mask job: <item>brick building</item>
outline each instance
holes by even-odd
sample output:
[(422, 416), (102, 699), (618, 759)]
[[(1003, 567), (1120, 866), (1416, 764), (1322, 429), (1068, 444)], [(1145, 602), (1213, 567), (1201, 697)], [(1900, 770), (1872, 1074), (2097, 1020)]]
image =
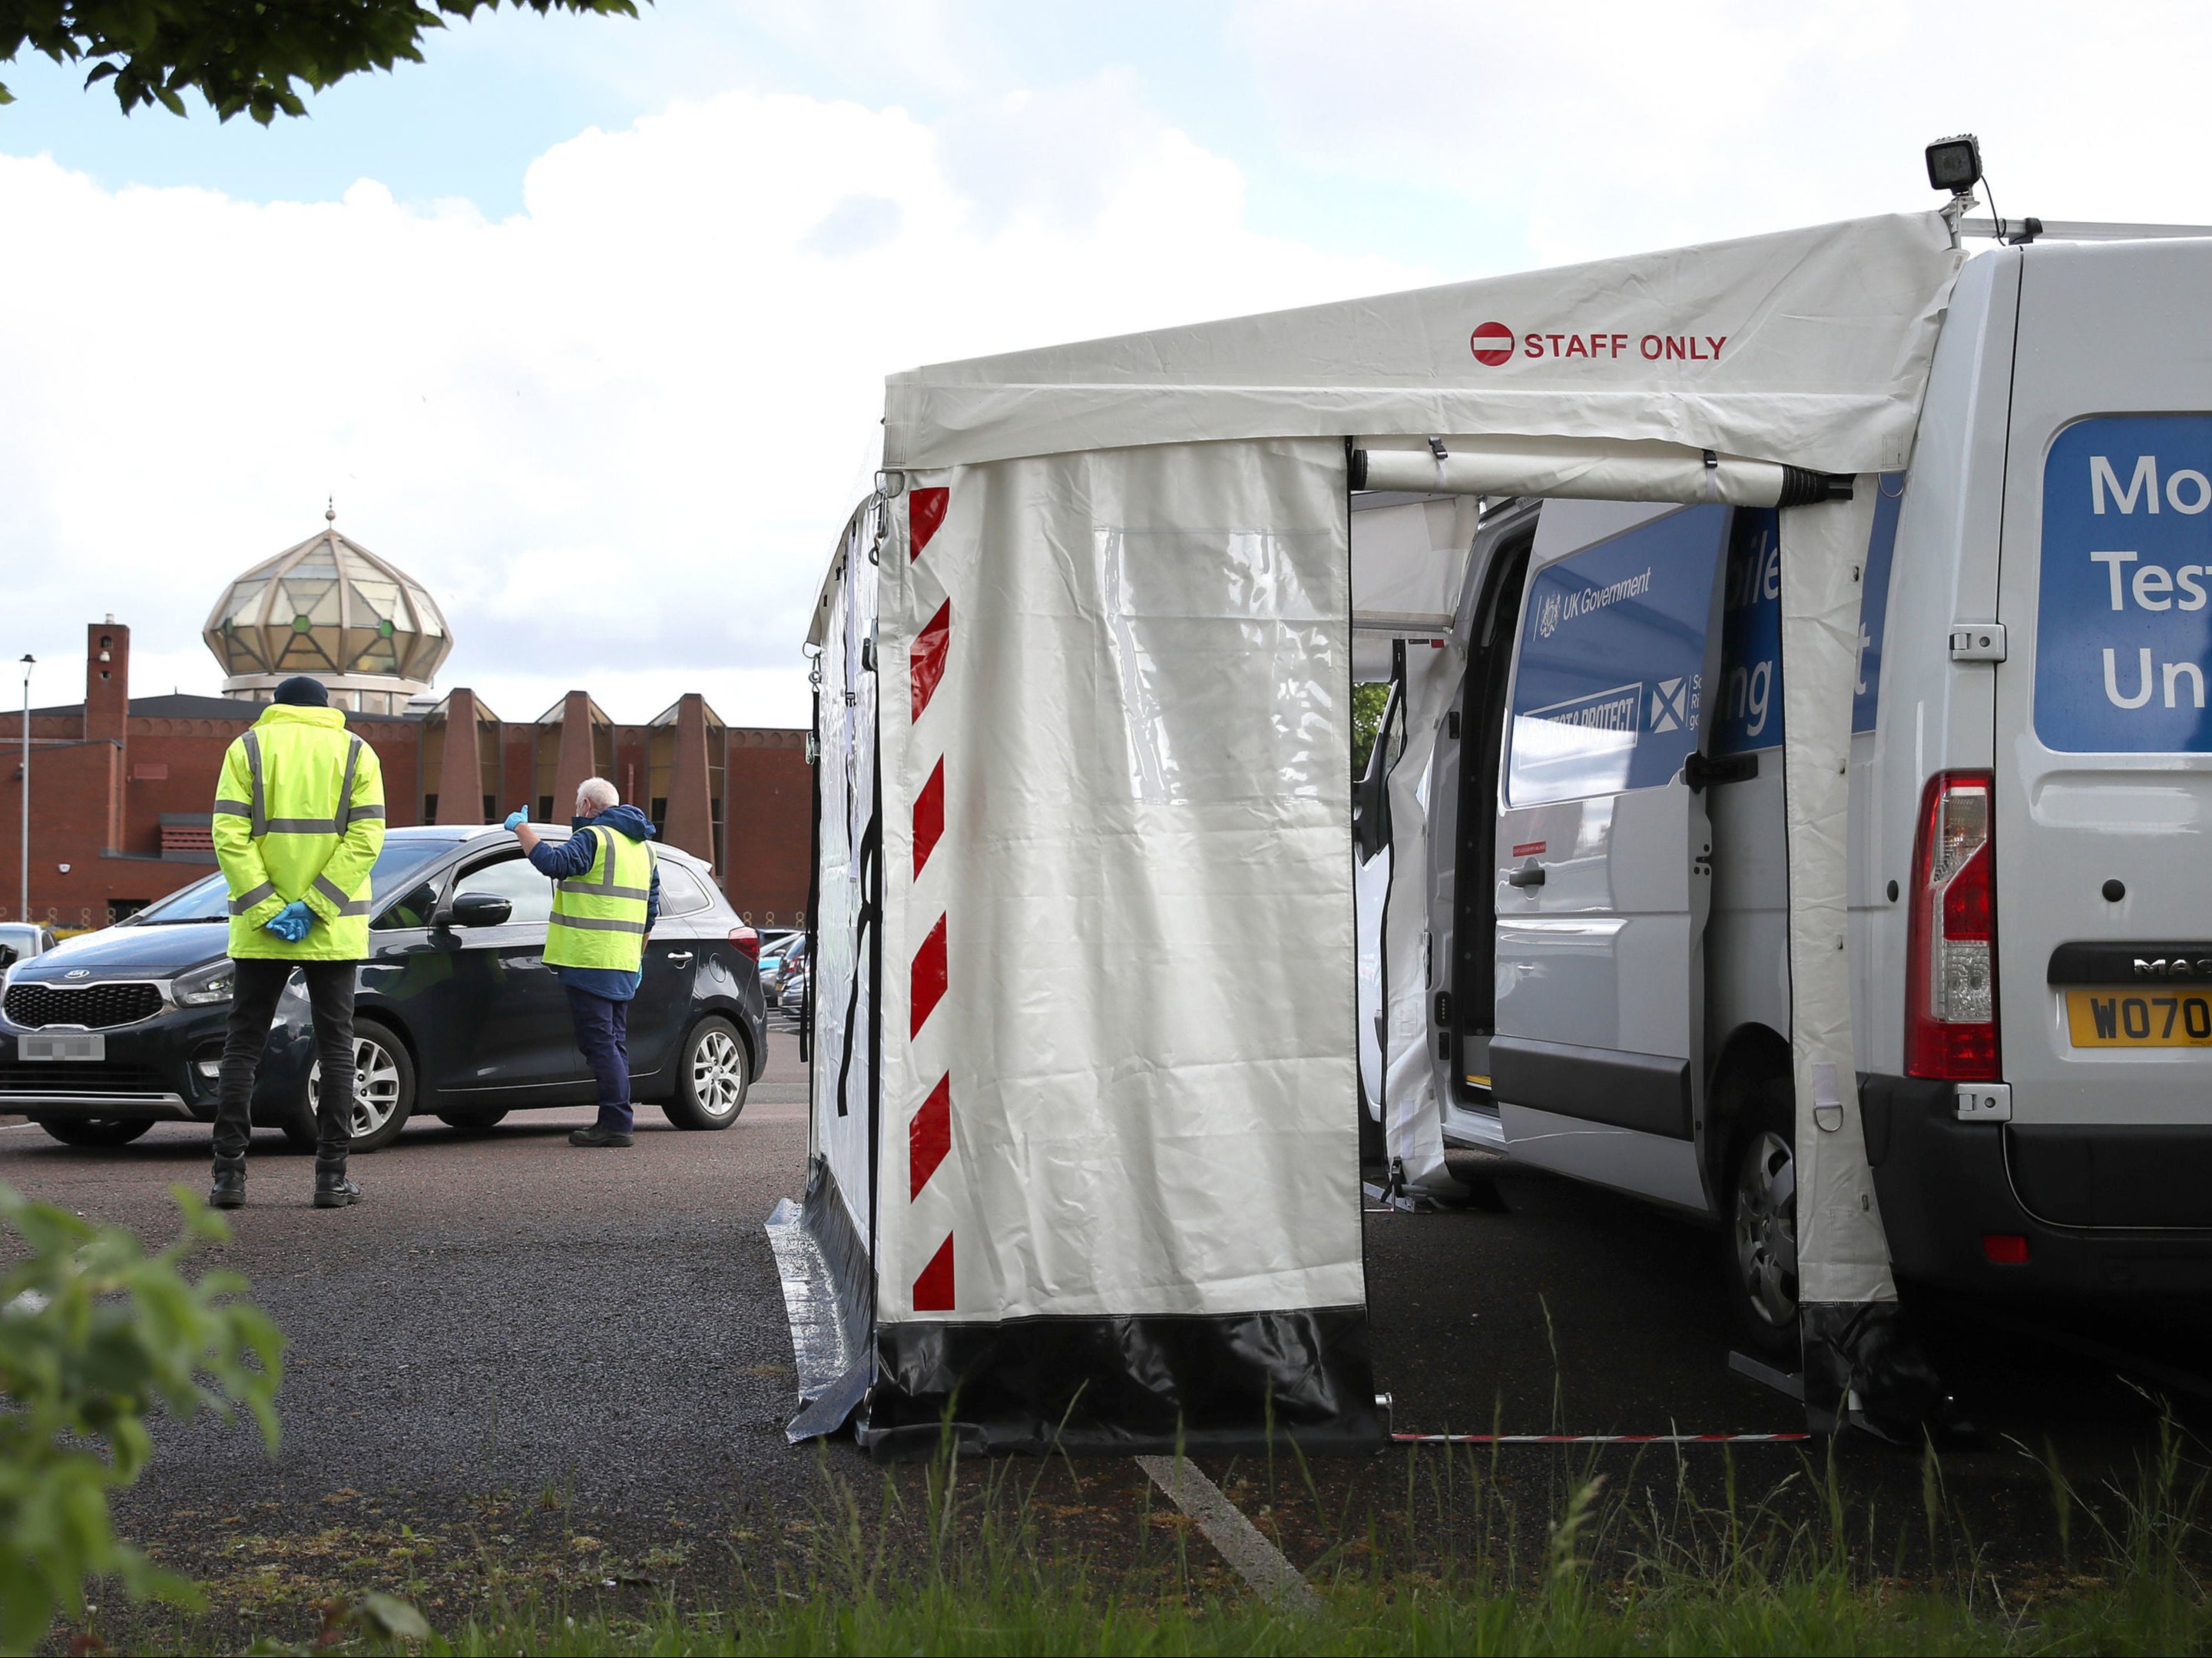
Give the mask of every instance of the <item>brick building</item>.
[[(493, 823), (520, 804), (540, 821), (566, 822), (577, 783), (596, 772), (648, 811), (666, 841), (711, 861), (734, 908), (758, 926), (802, 925), (809, 884), (811, 784), (801, 730), (727, 727), (698, 694), (687, 694), (645, 726), (617, 725), (581, 689), (530, 722), (505, 722), (468, 688), (431, 693), (428, 677), (452, 645), (427, 595), (380, 561), (357, 581), (362, 550), (331, 530), (239, 579), (210, 618), (210, 644), (231, 673), (223, 696), (179, 695), (132, 698), (129, 691), (130, 629), (110, 619), (88, 628), (85, 701), (77, 705), (33, 708), (30, 716), (30, 916), (64, 929), (103, 926), (206, 874), (213, 865), (210, 809), (226, 748), (257, 717), (278, 678), (301, 671), (322, 678), (382, 763), (391, 825)], [(18, 918), (22, 715), (10, 710), (0, 725), (0, 918)], [(328, 554), (337, 596), (315, 590)], [(412, 638), (419, 623), (434, 626), (434, 649)]]

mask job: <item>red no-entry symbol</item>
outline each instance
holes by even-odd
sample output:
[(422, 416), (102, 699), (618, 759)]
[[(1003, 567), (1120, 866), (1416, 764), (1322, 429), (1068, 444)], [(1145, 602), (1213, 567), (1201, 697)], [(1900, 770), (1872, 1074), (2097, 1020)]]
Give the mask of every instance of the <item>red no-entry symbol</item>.
[(1515, 340), (1513, 331), (1504, 323), (1491, 321), (1484, 324), (1474, 330), (1470, 338), (1471, 349), (1476, 361), (1486, 366), (1495, 367), (1504, 365), (1512, 355)]

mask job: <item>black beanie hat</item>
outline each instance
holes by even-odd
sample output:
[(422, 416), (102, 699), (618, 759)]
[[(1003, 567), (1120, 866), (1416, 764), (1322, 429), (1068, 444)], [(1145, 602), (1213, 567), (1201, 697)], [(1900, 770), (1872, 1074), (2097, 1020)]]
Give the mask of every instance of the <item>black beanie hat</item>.
[(303, 675), (289, 677), (276, 689), (273, 700), (276, 704), (326, 708), (329, 705), (329, 694), (326, 686), (318, 679)]

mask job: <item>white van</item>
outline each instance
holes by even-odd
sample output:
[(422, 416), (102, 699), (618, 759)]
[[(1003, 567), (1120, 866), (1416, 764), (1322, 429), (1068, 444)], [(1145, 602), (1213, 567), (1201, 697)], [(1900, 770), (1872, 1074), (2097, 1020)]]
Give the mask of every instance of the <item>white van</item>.
[[(1999, 246), (1967, 262), (1945, 319), (1909, 471), (1884, 477), (1865, 560), (1851, 761), (1850, 936), (1867, 1145), (1899, 1273), (1979, 1292), (2131, 1294), (2212, 1288), (2212, 240)], [(1796, 1339), (1778, 588), (1772, 512), (1520, 500), (1489, 505), (1474, 535), (1453, 628), (1468, 664), (1428, 762), (1428, 1031), (1445, 1138), (1656, 1200), (1728, 1226), (1737, 1317), (1748, 1339), (1779, 1353)], [(1364, 1091), (1381, 1096), (1380, 989), (1363, 983)], [(1368, 938), (1388, 841), (1370, 823), (1361, 852)]]

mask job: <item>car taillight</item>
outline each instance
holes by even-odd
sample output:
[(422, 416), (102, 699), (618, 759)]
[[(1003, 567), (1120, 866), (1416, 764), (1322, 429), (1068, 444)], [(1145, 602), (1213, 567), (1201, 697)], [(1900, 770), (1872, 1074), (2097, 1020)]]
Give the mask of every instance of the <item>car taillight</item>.
[(1905, 1070), (1915, 1077), (1964, 1081), (1993, 1081), (2000, 1078), (1994, 860), (1993, 774), (1988, 772), (1944, 772), (1927, 785), (1916, 847), (1908, 937)]
[(728, 937), (731, 943), (745, 956), (757, 963), (760, 942), (758, 933), (750, 926), (741, 926), (730, 931)]

